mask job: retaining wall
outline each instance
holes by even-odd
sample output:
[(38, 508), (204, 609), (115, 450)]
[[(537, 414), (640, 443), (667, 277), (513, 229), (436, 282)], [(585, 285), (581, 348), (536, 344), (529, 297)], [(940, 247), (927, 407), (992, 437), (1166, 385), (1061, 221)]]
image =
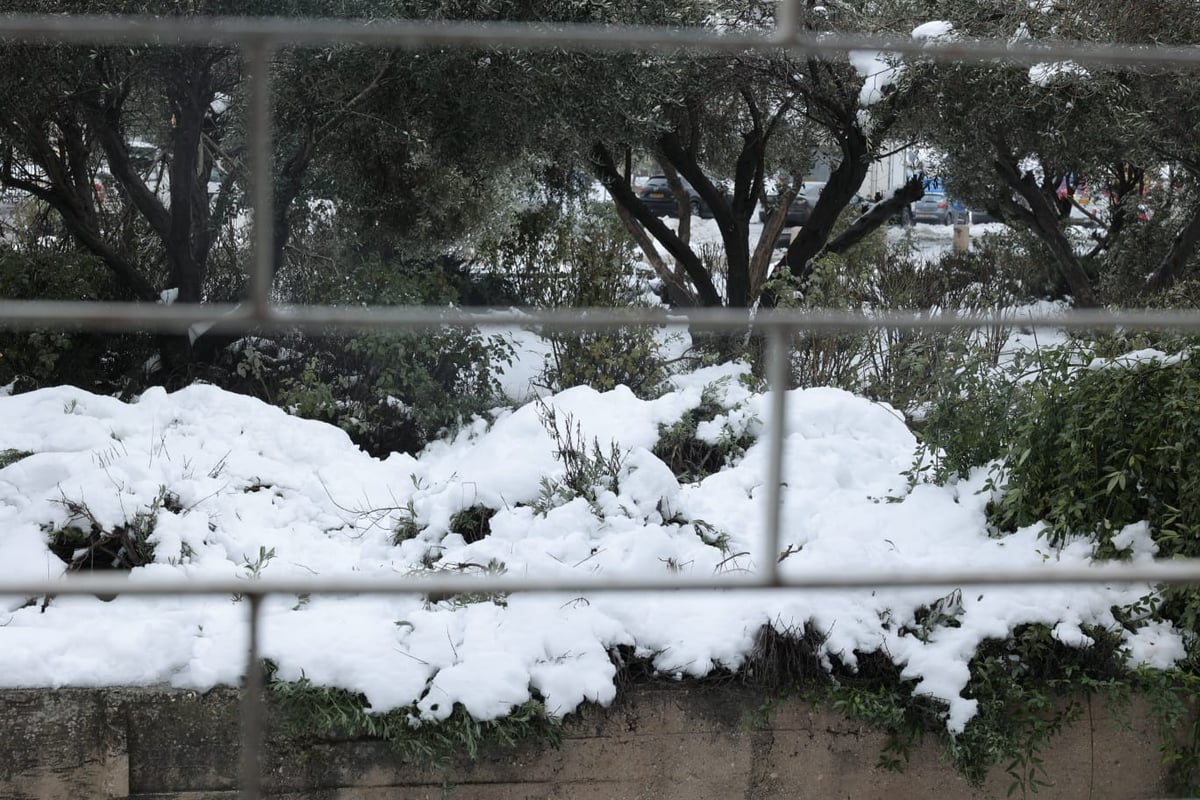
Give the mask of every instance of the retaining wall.
[[(940, 757), (932, 739), (915, 748), (908, 770), (897, 774), (875, 767), (885, 737), (869, 728), (795, 700), (781, 703), (765, 725), (747, 722), (762, 699), (740, 688), (698, 687), (635, 688), (610, 709), (589, 709), (569, 720), (560, 750), (529, 746), (484, 752), (479, 760), (438, 770), (403, 764), (385, 744), (370, 741), (302, 743), (272, 732), (263, 760), (266, 796), (294, 800), (427, 800), (442, 798), (493, 800), (699, 800), (834, 798), (1005, 798), (1012, 780), (996, 769), (984, 790), (973, 790)], [(237, 796), (238, 748), (237, 692), (220, 690), (204, 694), (170, 689), (66, 689), (0, 691), (0, 798), (15, 800), (228, 800)], [(1148, 798), (1165, 796), (1163, 768), (1153, 724), (1135, 706), (1130, 726), (1116, 722), (1097, 699), (1079, 721), (1044, 754), (1054, 786), (1037, 793), (1042, 798)]]

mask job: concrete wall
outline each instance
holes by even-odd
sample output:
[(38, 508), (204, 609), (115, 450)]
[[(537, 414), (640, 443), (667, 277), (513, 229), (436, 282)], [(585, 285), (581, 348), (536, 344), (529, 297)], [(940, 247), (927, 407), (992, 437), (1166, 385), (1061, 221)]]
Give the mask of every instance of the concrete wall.
[[(779, 706), (768, 725), (755, 727), (746, 720), (762, 699), (740, 689), (701, 687), (636, 688), (611, 709), (590, 709), (570, 721), (562, 749), (525, 748), (487, 752), (477, 761), (438, 771), (400, 763), (386, 745), (370, 741), (301, 743), (272, 734), (263, 766), (267, 796), (299, 800), (430, 800), (441, 797), (489, 800), (699, 800), (831, 798), (1005, 798), (1011, 780), (998, 769), (984, 791), (973, 791), (939, 756), (932, 740), (915, 749), (910, 767), (900, 775), (875, 768), (884, 737), (866, 727), (792, 700)], [(205, 694), (165, 689), (0, 691), (0, 798), (50, 800), (226, 800), (237, 796), (238, 746), (237, 694), (226, 689)], [(1054, 787), (1037, 795), (1048, 798), (1141, 798), (1165, 796), (1154, 726), (1135, 710), (1129, 727), (1115, 723), (1099, 702), (1045, 754)]]

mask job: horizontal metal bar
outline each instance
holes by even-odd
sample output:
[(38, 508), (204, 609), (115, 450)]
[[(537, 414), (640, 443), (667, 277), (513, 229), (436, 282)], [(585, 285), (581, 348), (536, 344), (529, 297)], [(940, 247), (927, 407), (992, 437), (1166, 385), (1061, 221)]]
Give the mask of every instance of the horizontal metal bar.
[(310, 594), (375, 595), (406, 593), (503, 593), (754, 590), (839, 590), (902, 587), (1091, 584), (1147, 584), (1200, 585), (1200, 558), (1142, 563), (1106, 562), (1090, 565), (1041, 565), (1029, 568), (871, 569), (824, 569), (818, 573), (784, 576), (772, 581), (741, 575), (679, 576), (653, 578), (615, 576), (548, 579), (528, 576), (400, 575), (390, 579), (377, 576), (349, 576), (284, 579), (173, 579), (111, 574), (73, 574), (57, 580), (0, 580), (0, 595), (22, 596), (111, 594), (161, 596), (171, 595)]
[(686, 50), (699, 55), (784, 50), (797, 55), (841, 57), (853, 51), (880, 51), (939, 60), (973, 63), (1002, 61), (1024, 64), (1068, 60), (1084, 65), (1192, 67), (1200, 63), (1200, 47), (1066, 41), (1040, 42), (1033, 40), (1013, 42), (1003, 39), (915, 40), (910, 37), (862, 35), (783, 28), (746, 34), (727, 34), (700, 27), (670, 27), (546, 22), (530, 23), (508, 22), (433, 21), (402, 19), (345, 20), (328, 18), (128, 17), (0, 14), (0, 37), (14, 40), (106, 44), (158, 43), (167, 44), (222, 44), (243, 46), (255, 41), (281, 45), (318, 46), (337, 43), (412, 49), (454, 46), (460, 47), (625, 52), (670, 52)]
[(778, 329), (821, 331), (846, 331), (879, 328), (943, 330), (1000, 326), (1108, 331), (1122, 329), (1200, 331), (1200, 312), (1180, 310), (1073, 310), (1060, 313), (1028, 313), (935, 314), (898, 311), (863, 313), (826, 310), (698, 308), (685, 311), (645, 308), (520, 309), (511, 308), (458, 308), (415, 306), (336, 307), (328, 306), (273, 306), (258, 312), (252, 306), (180, 304), (170, 306), (134, 303), (0, 300), (0, 329), (27, 330), (50, 327), (104, 331), (145, 331), (182, 333), (197, 325), (223, 332), (300, 330), (315, 333), (343, 330), (427, 330), (447, 326), (535, 326), (553, 330), (609, 330), (631, 325), (688, 326), (697, 330)]

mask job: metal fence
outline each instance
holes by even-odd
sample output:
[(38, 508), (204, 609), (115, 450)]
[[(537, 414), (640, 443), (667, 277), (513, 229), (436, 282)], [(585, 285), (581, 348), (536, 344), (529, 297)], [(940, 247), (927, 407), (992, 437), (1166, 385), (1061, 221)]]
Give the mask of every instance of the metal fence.
[[(998, 40), (938, 41), (811, 33), (797, 27), (801, 0), (779, 0), (775, 29), (756, 34), (721, 34), (710, 30), (573, 24), (439, 23), (412, 20), (372, 21), (216, 18), (175, 18), (0, 15), (0, 40), (92, 44), (136, 43), (230, 45), (242, 49), (249, 69), (250, 204), (256, 221), (272, 220), (271, 57), (278, 47), (342, 44), (407, 48), (456, 47), (715, 53), (786, 51), (798, 55), (841, 58), (861, 49), (949, 61), (979, 62), (997, 59), (1025, 65), (1066, 59), (1081, 64), (1195, 67), (1200, 61), (1197, 48), (1111, 44), (1014, 42)], [(240, 595), (246, 598), (249, 639), (242, 699), (241, 793), (246, 798), (260, 797), (259, 757), (263, 730), (263, 678), (259, 663), (259, 612), (266, 595), (316, 593), (345, 594), (503, 592), (825, 589), (954, 585), (1128, 583), (1200, 584), (1200, 559), (1039, 568), (1035, 573), (1011, 569), (945, 569), (918, 573), (847, 566), (836, 574), (781, 575), (776, 562), (768, 558), (759, 573), (694, 578), (545, 580), (498, 575), (475, 578), (449, 575), (362, 579), (146, 580), (131, 583), (119, 576), (75, 575), (59, 580), (0, 580), (0, 595)], [(484, 321), (479, 312), (435, 308), (283, 306), (272, 304), (272, 226), (255, 223), (249, 299), (244, 304), (203, 306), (0, 300), (0, 329), (85, 328), (101, 331), (148, 331), (182, 333), (198, 323), (218, 331), (275, 330), (426, 330), (446, 326), (475, 326)], [(956, 329), (1010, 324), (1001, 316), (943, 317), (896, 313), (866, 315), (828, 312), (762, 311), (754, 315), (752, 324), (766, 336), (771, 430), (765, 499), (766, 541), (778, 553), (783, 459), (788, 342), (795, 331), (851, 331), (883, 326), (899, 329)], [(548, 330), (607, 330), (629, 325), (686, 325), (698, 331), (745, 330), (751, 319), (746, 311), (714, 309), (690, 310), (685, 316), (657, 310), (520, 311), (493, 309), (486, 312), (486, 325), (536, 325)], [(1200, 313), (1146, 311), (1117, 313), (1089, 311), (1022, 319), (1023, 326), (1098, 331), (1126, 328), (1200, 331)]]

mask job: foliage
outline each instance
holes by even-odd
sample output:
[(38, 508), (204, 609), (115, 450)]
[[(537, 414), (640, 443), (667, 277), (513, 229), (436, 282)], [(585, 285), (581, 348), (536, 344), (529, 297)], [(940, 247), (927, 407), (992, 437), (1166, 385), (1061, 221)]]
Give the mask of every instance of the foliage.
[(605, 491), (617, 492), (625, 455), (614, 440), (605, 452), (598, 439), (593, 439), (589, 446), (583, 435), (581, 425), (568, 414), (560, 423), (556, 408), (538, 400), (539, 415), (543, 426), (555, 441), (554, 457), (564, 466), (562, 478), (543, 477), (541, 495), (534, 505), (538, 512), (544, 514), (551, 509), (577, 498), (584, 498), (595, 510), (600, 494)]
[(483, 505), (477, 504), (461, 510), (452, 515), (449, 522), (449, 531), (461, 534), (467, 543), (479, 541), (491, 533), (490, 521), (495, 511)]
[[(1003, 469), (995, 475), (1002, 495), (989, 511), (992, 519), (1002, 531), (1033, 524), (1045, 524), (1043, 535), (1055, 546), (1076, 535), (1092, 536), (1102, 557), (1120, 557), (1124, 552), (1113, 540), (1126, 526), (1146, 520), (1161, 558), (1200, 556), (1200, 479), (1197, 475), (1200, 434), (1193, 414), (1200, 400), (1200, 365), (1193, 356), (1195, 344), (1189, 341), (1178, 359), (1103, 364), (1078, 370), (1072, 366), (1089, 354), (1070, 348), (1057, 351), (1057, 358), (1028, 385), (1029, 400), (1013, 408), (1013, 429)], [(1166, 588), (1163, 605), (1156, 613), (1192, 632), (1200, 631), (1200, 599), (1193, 588)], [(1101, 342), (1095, 350), (1103, 356), (1105, 345), (1123, 353), (1130, 342), (1122, 337), (1117, 344)]]
[(1082, 647), (1061, 644), (1045, 625), (1028, 625), (1017, 628), (1008, 639), (983, 642), (971, 662), (971, 678), (963, 695), (978, 700), (978, 710), (961, 735), (946, 740), (948, 751), (969, 782), (981, 784), (990, 766), (1001, 764), (1011, 779), (1009, 795), (1019, 791), (1022, 796), (1052, 785), (1052, 777), (1040, 754), (1055, 735), (1079, 718), (1088, 696), (1110, 693), (1118, 695), (1128, 692), (1132, 681), (1124, 666), (1120, 634), (1093, 627), (1085, 632), (1092, 637), (1092, 644)]
[[(911, 419), (924, 420), (931, 412), (948, 414), (960, 408), (965, 386), (973, 378), (988, 381), (1010, 331), (1004, 323), (981, 328), (965, 325), (934, 330), (878, 327), (862, 332), (801, 332), (795, 335), (791, 349), (792, 381), (799, 386), (836, 386), (893, 405)], [(1020, 277), (1004, 267), (1013, 251), (990, 237), (984, 237), (978, 249), (964, 253), (948, 252), (931, 264), (918, 257), (904, 239), (889, 247), (880, 234), (847, 254), (831, 254), (819, 260), (801, 294), (780, 302), (806, 309), (837, 309), (873, 312), (910, 312), (917, 320), (937, 315), (991, 313), (1027, 296)], [(999, 453), (992, 449), (984, 463)]]
[(413, 539), (421, 533), (425, 527), (418, 520), (415, 504), (411, 498), (404, 507), (398, 510), (398, 517), (392, 537), (392, 544), (398, 545), (405, 541)]
[(699, 424), (713, 421), (728, 410), (719, 402), (719, 385), (713, 384), (705, 387), (698, 405), (684, 413), (680, 420), (669, 426), (660, 424), (658, 438), (652, 450), (653, 454), (665, 463), (681, 482), (697, 482), (737, 460), (752, 443), (752, 438), (745, 432), (738, 433), (727, 422), (722, 429), (722, 434), (716, 443), (700, 439), (697, 433)]
[(1151, 714), (1157, 724), (1164, 764), (1168, 766), (1167, 789), (1178, 796), (1195, 796), (1200, 790), (1200, 674), (1194, 656), (1170, 670), (1160, 670), (1146, 667), (1136, 671), (1135, 689), (1145, 696)]
[[(1197, 190), (1192, 181), (1178, 179), (1174, 185), (1148, 188), (1146, 194), (1129, 199), (1138, 202), (1140, 212), (1126, 221), (1124, 233), (1107, 251), (1104, 271), (1097, 278), (1105, 296), (1127, 307), (1137, 304), (1154, 305), (1171, 305), (1184, 308), (1195, 308), (1195, 303), (1173, 303), (1170, 292), (1160, 297), (1158, 292), (1151, 291), (1147, 284), (1147, 275), (1153, 271), (1162, 255), (1167, 252), (1197, 202)], [(1178, 280), (1187, 281), (1196, 279), (1196, 255), (1192, 251), (1178, 274)]]
[(270, 369), (264, 368), (264, 356), (257, 344), (243, 348), (237, 370), (251, 380), (247, 389), (302, 416), (334, 423), (348, 432), (356, 443), (372, 454), (418, 451), (434, 438), (475, 414), (481, 414), (503, 402), (496, 367), (507, 360), (512, 349), (502, 337), (446, 328), (420, 334), (390, 333), (314, 339), (299, 338), (286, 341), (286, 359), (270, 358)]
[(58, 527), (47, 526), (50, 550), (64, 562), (70, 571), (104, 569), (130, 569), (152, 563), (155, 557), (154, 544), (151, 540), (161, 511), (179, 514), (182, 510), (178, 497), (164, 487), (160, 487), (159, 492), (148, 506), (139, 510), (125, 523), (107, 528), (94, 514), (85, 502), (70, 499), (64, 496), (61, 502), (68, 514), (67, 521)]
[(0, 451), (0, 469), (7, 467), (33, 454), (32, 453), (12, 448), (7, 448)]
[[(469, 605), (487, 603), (502, 607), (507, 605), (508, 592), (498, 592), (472, 591), (455, 593), (426, 593), (426, 600), (428, 604), (445, 602), (452, 607), (459, 608)], [(436, 568), (440, 572), (452, 571), (485, 575), (502, 575), (508, 570), (505, 562), (492, 558), (486, 563), (464, 562), (446, 563)], [(433, 570), (432, 562), (427, 568)]]
[(528, 741), (558, 747), (562, 740), (561, 722), (546, 711), (542, 702), (535, 697), (513, 708), (508, 715), (494, 720), (481, 721), (473, 719), (463, 706), (457, 705), (446, 719), (437, 721), (421, 720), (415, 707), (399, 709), (381, 714), (369, 713), (364, 695), (342, 689), (316, 686), (306, 678), (288, 682), (272, 675), (269, 686), (273, 701), (282, 711), (286, 729), (291, 736), (306, 740), (350, 739), (371, 738), (388, 742), (404, 762), (447, 768), (461, 759), (476, 760), (484, 749), (497, 746), (511, 748)]
[[(312, 337), (295, 334), (276, 340), (248, 337), (233, 344), (228, 352), (233, 359), (224, 372), (211, 378), (228, 388), (252, 394), (303, 417), (330, 422), (346, 430), (354, 441), (373, 454), (419, 451), (431, 440), (476, 415), (482, 415), (504, 402), (498, 371), (511, 362), (513, 351), (510, 342), (501, 334), (486, 335), (478, 329), (445, 326), (416, 333), (368, 333)], [(452, 258), (382, 263), (373, 256), (353, 262), (336, 282), (309, 285), (301, 291), (338, 291), (332, 300), (345, 303), (451, 305), (478, 288), (460, 262)]]
[(920, 444), (912, 475), (914, 480), (920, 475), (942, 484), (957, 476), (968, 474), (972, 468), (988, 465), (1003, 454), (1011, 436), (1013, 411), (1026, 399), (1017, 372), (1024, 360), (1019, 354), (1006, 368), (998, 368), (989, 354), (963, 352), (954, 370), (939, 375), (932, 396), (914, 425)]
[[(154, 342), (150, 336), (136, 333), (113, 335), (65, 329), (28, 331), (0, 330), (0, 385), (14, 384), (14, 391), (19, 392), (66, 383), (88, 387), (99, 392), (127, 396), (140, 391), (153, 379), (145, 367), (154, 353)], [(66, 254), (59, 243), (44, 240), (44, 244), (31, 243), (18, 249), (0, 248), (0, 298), (16, 300), (113, 300), (121, 298), (114, 282), (96, 259), (84, 254)]]
[[(540, 203), (525, 209), (503, 235), (481, 246), (477, 259), (493, 274), (510, 286), (523, 304), (540, 308), (621, 308), (646, 306), (647, 288), (636, 276), (632, 246), (609, 207), (593, 203), (578, 203), (568, 198)], [(648, 326), (596, 331), (545, 331), (551, 350), (537, 383), (553, 392), (583, 384), (603, 392), (624, 384), (642, 398), (661, 395), (667, 375), (661, 332)]]
[[(928, 737), (936, 738), (959, 771), (974, 786), (982, 785), (992, 768), (1001, 767), (1010, 777), (1009, 795), (1027, 796), (1053, 784), (1053, 773), (1040, 756), (1051, 740), (1079, 717), (1082, 708), (1096, 695), (1107, 699), (1114, 715), (1144, 683), (1140, 673), (1126, 670), (1119, 632), (1088, 628), (1093, 643), (1081, 648), (1060, 643), (1047, 626), (1034, 624), (1016, 628), (1008, 638), (985, 641), (970, 663), (970, 678), (963, 695), (978, 701), (978, 711), (959, 735), (947, 732), (944, 705), (934, 698), (913, 694), (915, 680), (901, 677), (902, 668), (885, 652), (856, 652), (853, 669), (837, 656), (821, 653), (825, 637), (809, 623), (800, 630), (768, 625), (760, 629), (753, 652), (740, 672), (742, 679), (777, 696), (798, 694), (886, 734), (877, 766), (901, 772), (908, 764), (913, 747)], [(1174, 707), (1175, 717), (1164, 720), (1164, 735), (1176, 736), (1182, 720), (1181, 706)], [(1164, 695), (1158, 702), (1168, 714), (1177, 684), (1172, 678), (1163, 684)], [(930, 618), (929, 624), (935, 627), (947, 621)], [(1157, 681), (1166, 673), (1154, 671)]]
[[(1200, 539), (1193, 508), (1196, 502), (1191, 455), (1198, 445), (1192, 419), (1200, 388), (1192, 339), (1171, 333), (1123, 333), (1085, 342), (1079, 341), (1014, 360), (1002, 371), (983, 363), (958, 375), (956, 388), (927, 417), (922, 432), (926, 445), (945, 454), (937, 474), (942, 478), (994, 460), (991, 489), (997, 493), (988, 513), (1000, 532), (1038, 523), (1052, 545), (1081, 535), (1093, 539), (1098, 557), (1128, 557), (1117, 536), (1126, 526), (1146, 520), (1160, 557), (1196, 556)], [(1189, 658), (1172, 670), (1140, 669), (1131, 674), (1120, 668), (1119, 642), (1114, 631), (1088, 630), (1094, 644), (1083, 649), (1063, 647), (1040, 625), (1019, 629), (1007, 643), (987, 642), (972, 661), (971, 695), (980, 700), (979, 714), (950, 748), (960, 766), (1005, 761), (1015, 790), (1036, 791), (1049, 778), (1037, 752), (1077, 711), (1079, 694), (1100, 692), (1119, 698), (1134, 692), (1144, 693), (1160, 723), (1163, 750), (1176, 790), (1193, 793), (1200, 779), (1200, 739), (1191, 714), (1200, 695), (1194, 671), (1195, 633), (1200, 623), (1200, 602), (1193, 587), (1161, 587), (1130, 607), (1112, 609), (1120, 623), (1133, 629), (1150, 619), (1168, 620), (1192, 634)], [(1117, 360), (1118, 356), (1150, 348), (1169, 354), (1165, 358)]]

